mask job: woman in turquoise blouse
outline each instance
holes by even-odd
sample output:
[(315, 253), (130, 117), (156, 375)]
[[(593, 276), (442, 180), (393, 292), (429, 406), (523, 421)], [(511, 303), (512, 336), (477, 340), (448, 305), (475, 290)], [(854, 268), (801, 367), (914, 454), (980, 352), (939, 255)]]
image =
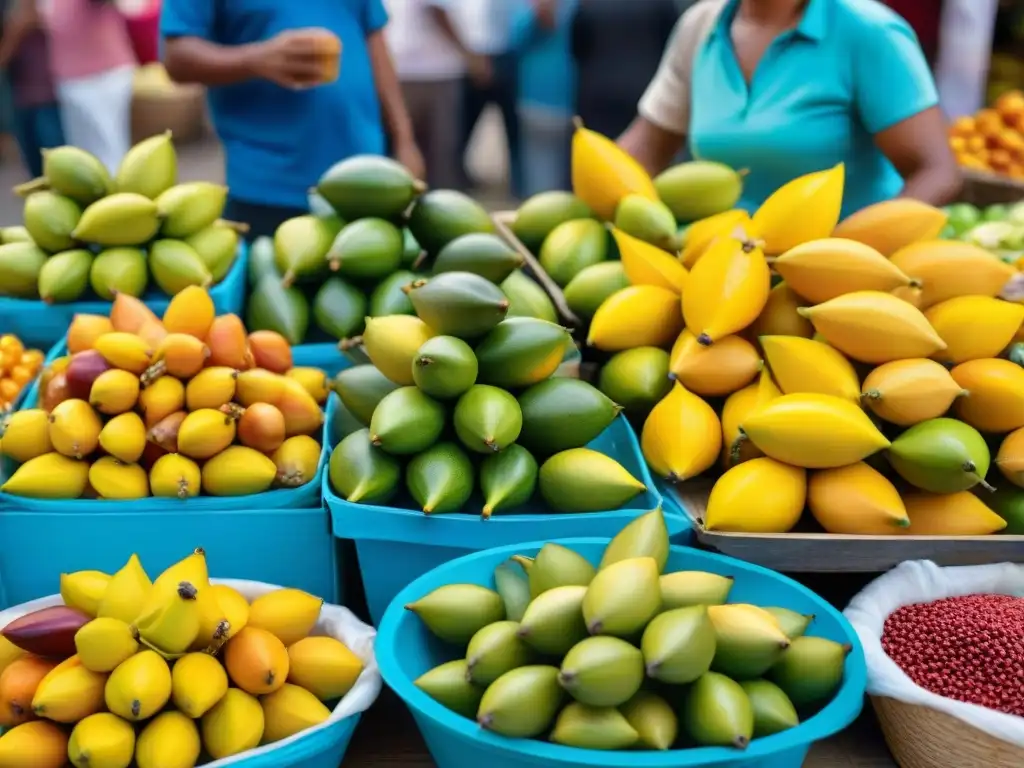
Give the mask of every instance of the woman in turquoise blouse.
[(864, 207), (900, 195), (939, 205), (953, 201), (961, 188), (960, 174), (948, 146), (934, 81), (913, 31), (901, 18), (875, 0), (701, 0), (683, 15), (665, 52), (661, 67), (640, 102), (637, 117), (619, 142), (653, 174), (665, 168), (687, 139), (694, 156), (749, 171), (740, 205), (753, 211), (778, 187), (800, 175), (845, 163), (844, 217)]

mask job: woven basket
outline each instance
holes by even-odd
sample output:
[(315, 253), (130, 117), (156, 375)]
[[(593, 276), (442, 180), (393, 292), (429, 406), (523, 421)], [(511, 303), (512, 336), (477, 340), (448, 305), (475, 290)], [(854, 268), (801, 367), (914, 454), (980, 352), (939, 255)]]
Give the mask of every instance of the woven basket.
[(206, 113), (205, 92), (204, 87), (193, 85), (180, 85), (165, 94), (135, 93), (132, 105), (132, 142), (136, 143), (144, 139), (171, 130), (175, 143), (185, 143), (200, 138), (207, 130), (205, 117)]
[(1024, 764), (1024, 749), (995, 738), (947, 714), (923, 706), (904, 703), (888, 697), (872, 696), (871, 701), (890, 751), (901, 768), (1021, 768)]

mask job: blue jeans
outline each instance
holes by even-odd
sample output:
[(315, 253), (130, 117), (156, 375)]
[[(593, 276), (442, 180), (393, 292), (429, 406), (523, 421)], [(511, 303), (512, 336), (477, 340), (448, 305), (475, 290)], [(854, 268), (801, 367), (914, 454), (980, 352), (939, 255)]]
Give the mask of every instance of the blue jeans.
[(24, 108), (15, 107), (13, 111), (13, 131), (25, 164), (33, 178), (42, 176), (42, 150), (65, 145), (65, 139), (58, 105), (54, 103), (41, 106)]
[(563, 116), (521, 107), (519, 111), (522, 141), (521, 147), (523, 182), (523, 195), (527, 197), (547, 190), (569, 190), (571, 185), (570, 172), (570, 152), (572, 129), (571, 116)]

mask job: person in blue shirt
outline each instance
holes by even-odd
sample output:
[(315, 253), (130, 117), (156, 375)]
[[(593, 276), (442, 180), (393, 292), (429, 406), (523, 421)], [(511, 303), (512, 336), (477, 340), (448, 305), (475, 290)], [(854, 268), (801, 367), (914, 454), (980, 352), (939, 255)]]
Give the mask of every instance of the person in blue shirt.
[(902, 195), (940, 206), (955, 199), (962, 181), (949, 147), (934, 82), (912, 29), (899, 16), (875, 0), (703, 0), (688, 10), (677, 24), (659, 70), (638, 105), (638, 116), (618, 141), (652, 173), (660, 172), (688, 139), (693, 156), (748, 170), (740, 206), (754, 211), (773, 191), (797, 176), (845, 163), (844, 217), (874, 203)]
[(513, 19), (512, 47), (518, 56), (518, 109), (521, 128), (521, 146), (523, 169), (523, 196), (530, 196), (547, 190), (568, 189), (570, 184), (570, 149), (573, 111), (576, 97), (576, 68), (571, 49), (572, 23), (578, 0), (537, 0), (537, 2), (520, 4)]
[[(208, 85), (212, 120), (224, 147), (229, 198), (225, 218), (250, 223), (250, 236), (271, 234), (282, 221), (308, 211), (307, 192), (330, 165), (346, 157), (362, 153), (383, 154), (387, 149), (418, 178), (425, 172), (383, 33), (388, 17), (380, 0), (163, 0), (161, 23), (164, 64), (175, 81)], [(341, 42), (340, 76), (333, 82), (322, 85), (323, 57), (316, 30), (332, 32)]]

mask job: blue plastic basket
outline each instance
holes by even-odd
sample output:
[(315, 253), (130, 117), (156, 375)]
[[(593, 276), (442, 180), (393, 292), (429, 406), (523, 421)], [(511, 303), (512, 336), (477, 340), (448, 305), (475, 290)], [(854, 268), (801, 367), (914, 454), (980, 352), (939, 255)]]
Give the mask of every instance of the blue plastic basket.
[[(853, 646), (846, 659), (844, 684), (831, 702), (799, 726), (769, 737), (754, 740), (746, 750), (708, 747), (664, 752), (623, 751), (609, 752), (578, 749), (535, 740), (510, 739), (484, 731), (476, 723), (448, 710), (418, 689), (412, 682), (430, 668), (455, 658), (454, 650), (432, 637), (421, 621), (403, 607), (447, 583), (475, 583), (493, 588), (493, 569), (514, 554), (534, 555), (545, 542), (536, 542), (483, 551), (441, 566), (413, 582), (396, 596), (379, 627), (375, 649), (383, 679), (408, 706), (439, 768), (538, 768), (779, 768), (800, 768), (812, 744), (840, 732), (856, 719), (862, 708), (867, 676), (863, 649), (854, 630), (840, 613), (809, 589), (775, 572), (728, 557), (673, 545), (668, 562), (668, 570), (701, 570), (735, 577), (730, 600), (783, 607), (816, 617), (809, 633)], [(559, 541), (598, 564), (608, 539), (573, 539)]]
[(357, 714), (328, 727), (307, 735), (293, 743), (257, 756), (244, 757), (234, 764), (238, 768), (338, 768), (341, 764), (361, 716)]
[(292, 348), (293, 363), (294, 367), (311, 367), (323, 369), (328, 376), (332, 377), (342, 370), (353, 366), (353, 362), (339, 350), (336, 342), (303, 344)]
[[(89, 300), (63, 304), (47, 304), (42, 301), (0, 297), (0, 333), (15, 333), (27, 347), (47, 347), (54, 344), (64, 337), (75, 314), (109, 315), (112, 304), (95, 297)], [(240, 243), (235, 263), (222, 281), (209, 290), (218, 314), (240, 313), (245, 301), (248, 252), (248, 245), (244, 241)], [(155, 287), (151, 287), (142, 297), (146, 305), (160, 316), (167, 307), (171, 299)]]
[[(30, 499), (0, 493), (0, 578), (9, 604), (17, 604), (53, 593), (59, 573), (87, 569), (114, 571), (122, 566), (129, 552), (138, 553), (148, 571), (154, 575), (199, 545), (207, 550), (215, 574), (301, 588), (336, 604), (344, 598), (338, 576), (338, 543), (331, 535), (329, 520), (321, 501), (322, 476), (329, 456), (327, 434), (334, 403), (329, 403), (323, 436), (324, 445), (316, 477), (299, 488), (273, 490), (260, 494), (236, 497), (197, 497), (186, 500), (149, 498), (132, 501), (77, 500), (61, 501)], [(34, 403), (34, 392), (29, 393), (27, 403)]]
[[(426, 516), (409, 502), (406, 508), (349, 503), (335, 494), (325, 471), (323, 493), (331, 514), (334, 536), (354, 540), (371, 620), (377, 625), (393, 597), (414, 579), (443, 563), (472, 552), (537, 538), (550, 539), (585, 536), (612, 536), (635, 517), (660, 506), (662, 501), (641, 454), (635, 434), (624, 417), (620, 417), (588, 446), (612, 457), (648, 486), (647, 491), (619, 510), (581, 514), (555, 514), (532, 505), (515, 514), (499, 514), (486, 521), (477, 514), (460, 513)], [(690, 537), (689, 520), (667, 509), (666, 520), (673, 539)]]

